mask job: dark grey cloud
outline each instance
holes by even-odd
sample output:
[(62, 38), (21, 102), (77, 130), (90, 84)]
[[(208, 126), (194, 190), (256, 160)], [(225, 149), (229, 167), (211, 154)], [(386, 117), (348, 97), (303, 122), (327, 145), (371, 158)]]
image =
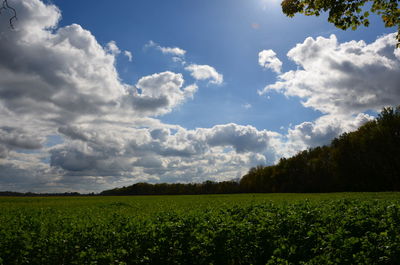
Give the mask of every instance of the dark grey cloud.
[(42, 146), (44, 139), (31, 134), (33, 132), (27, 132), (22, 129), (4, 126), (0, 128), (0, 144), (7, 147), (11, 148), (28, 149), (38, 149), (42, 148)]
[(58, 127), (58, 132), (74, 140), (78, 140), (85, 141), (85, 142), (90, 140), (90, 136), (87, 135), (81, 130), (77, 127), (71, 126), (63, 126), (59, 128)]
[(229, 124), (225, 125), (218, 125), (214, 127), (210, 130), (206, 136), (207, 142), (210, 146), (232, 146), (238, 153), (249, 152), (263, 152), (267, 148), (268, 142), (268, 136), (267, 132), (260, 132), (255, 128), (251, 126), (239, 126), (235, 124)]
[(58, 150), (56, 149), (51, 151), (51, 157), (50, 166), (55, 167), (59, 167), (65, 170), (70, 171), (82, 171), (91, 170), (96, 168), (96, 164), (98, 160), (98, 157), (92, 156), (84, 153), (78, 150), (70, 150), (66, 149)]
[[(123, 131), (118, 131), (118, 138), (113, 137), (114, 129), (108, 125), (103, 128), (99, 127), (91, 128), (76, 126), (72, 128), (63, 127), (58, 130), (69, 137), (66, 142), (51, 149), (51, 166), (64, 171), (63, 176), (111, 176), (130, 177), (136, 179), (139, 175), (141, 180), (154, 180), (168, 178), (172, 176), (177, 180), (190, 182), (195, 178), (199, 180), (209, 178), (210, 174), (221, 179), (232, 177), (237, 177), (238, 171), (242, 174), (250, 166), (267, 163), (263, 152), (267, 149), (269, 135), (267, 131), (259, 131), (253, 127), (228, 124), (205, 129), (188, 130), (181, 128), (175, 133), (171, 134), (170, 130), (165, 128), (149, 129), (134, 129)], [(230, 151), (224, 148), (231, 147)]]
[(153, 129), (155, 130), (151, 130), (150, 133), (153, 139), (159, 140), (161, 141), (165, 141), (170, 134), (169, 130), (165, 129)]
[(135, 166), (143, 167), (148, 168), (159, 168), (163, 167), (163, 164), (159, 157), (149, 156), (147, 157), (142, 157), (135, 161), (133, 164)]

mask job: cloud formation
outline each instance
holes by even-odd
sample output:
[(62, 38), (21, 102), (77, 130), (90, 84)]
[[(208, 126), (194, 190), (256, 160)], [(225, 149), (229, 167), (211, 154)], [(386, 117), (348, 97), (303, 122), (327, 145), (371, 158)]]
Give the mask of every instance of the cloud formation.
[(223, 83), (223, 75), (219, 73), (211, 66), (207, 65), (203, 65), (191, 64), (184, 68), (191, 73), (191, 76), (197, 80), (210, 80), (210, 83), (219, 85)]
[(270, 50), (264, 50), (259, 53), (259, 59), (258, 61), (260, 66), (266, 68), (270, 69), (279, 74), (280, 72), (281, 74), (282, 63), (277, 57), (275, 52), (273, 50), (269, 49)]
[(276, 83), (267, 86), (259, 93), (264, 94), (274, 90), (289, 96), (297, 96), (304, 99), (303, 105), (326, 113), (344, 114), (348, 113), (355, 114), (368, 110), (378, 110), (387, 105), (397, 105), (400, 100), (400, 58), (398, 50), (395, 50), (396, 41), (394, 33), (380, 37), (371, 44), (367, 44), (363, 41), (354, 41), (339, 43), (335, 35), (331, 35), (330, 38), (319, 37), (315, 39), (309, 37), (303, 43), (299, 44), (288, 52), (288, 57), (296, 63), (300, 69), (282, 73)]
[(178, 74), (171, 72), (164, 72), (143, 77), (137, 82), (136, 86), (137, 90), (135, 95), (132, 99), (132, 105), (135, 110), (146, 115), (159, 115), (167, 113), (187, 99), (192, 98), (198, 87), (195, 85), (188, 86), (182, 89), (184, 81), (182, 74)]
[[(103, 48), (89, 31), (76, 24), (58, 28), (61, 12), (56, 6), (36, 0), (16, 0), (14, 4), (19, 11), (20, 19), (15, 23), (16, 31), (10, 31), (7, 22), (0, 23), (0, 127), (0, 185), (3, 190), (58, 192), (75, 190), (80, 192), (97, 191), (117, 186), (128, 185), (138, 181), (184, 182), (203, 181), (207, 179), (224, 180), (239, 177), (250, 167), (267, 161), (263, 152), (268, 149), (269, 131), (260, 131), (253, 127), (231, 124), (188, 130), (179, 126), (166, 124), (152, 117), (167, 114), (194, 96), (198, 89), (196, 84), (185, 85), (183, 74), (167, 71), (140, 77), (135, 85), (125, 84), (120, 78), (116, 69), (116, 57), (122, 53), (129, 58), (131, 54), (120, 49), (115, 41), (110, 41)], [(210, 83), (221, 84), (224, 78), (212, 66), (192, 64), (188, 69), (196, 80), (210, 80)], [(185, 55), (185, 51), (178, 48), (158, 47), (159, 51), (181, 58)]]
[(250, 167), (261, 163), (266, 164), (266, 159), (263, 153), (267, 150), (271, 133), (267, 131), (259, 131), (251, 126), (242, 126), (234, 124), (218, 125), (211, 128), (199, 128), (191, 131), (180, 127), (173, 129), (162, 128), (156, 129), (132, 129), (123, 131), (119, 128), (108, 124), (103, 127), (98, 125), (94, 128), (87, 126), (61, 128), (60, 132), (68, 137), (65, 143), (51, 148), (51, 166), (63, 172), (66, 176), (89, 176), (93, 175), (105, 178), (109, 176), (120, 179), (127, 177), (135, 178), (140, 177), (145, 180), (158, 180), (162, 181), (171, 180), (172, 175), (175, 181), (189, 182), (195, 179), (200, 180), (209, 177), (210, 172), (214, 172), (214, 176), (220, 180), (230, 176), (237, 177), (238, 171), (241, 175)]

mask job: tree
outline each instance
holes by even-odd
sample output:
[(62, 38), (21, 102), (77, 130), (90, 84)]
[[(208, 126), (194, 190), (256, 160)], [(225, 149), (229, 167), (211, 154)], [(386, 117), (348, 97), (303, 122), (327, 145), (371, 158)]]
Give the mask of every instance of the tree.
[(0, 16), (4, 10), (6, 12), (11, 12), (12, 14), (11, 18), (9, 19), (9, 23), (11, 28), (14, 28), (13, 24), (13, 20), (17, 20), (17, 14), (15, 9), (9, 5), (8, 0), (3, 0), (2, 5), (0, 8)]
[[(318, 16), (323, 12), (329, 12), (328, 21), (337, 27), (344, 30), (350, 28), (354, 30), (358, 28), (360, 25), (367, 26), (370, 24), (368, 18), (371, 11), (381, 17), (386, 27), (392, 27), (397, 26), (398, 30), (397, 37), (397, 48), (400, 48), (400, 15), (399, 0), (317, 0), (283, 0), (281, 4), (283, 13), (292, 18), (297, 13), (301, 13), (308, 16)], [(370, 7), (368, 12), (366, 7), (365, 9), (366, 4)]]

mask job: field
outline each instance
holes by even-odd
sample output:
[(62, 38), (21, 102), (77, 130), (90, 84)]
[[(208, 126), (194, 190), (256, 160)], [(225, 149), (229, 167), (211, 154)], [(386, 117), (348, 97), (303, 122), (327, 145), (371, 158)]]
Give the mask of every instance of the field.
[(254, 194), (191, 196), (83, 197), (0, 197), (0, 264), (400, 264), (400, 193), (334, 193), (330, 194)]

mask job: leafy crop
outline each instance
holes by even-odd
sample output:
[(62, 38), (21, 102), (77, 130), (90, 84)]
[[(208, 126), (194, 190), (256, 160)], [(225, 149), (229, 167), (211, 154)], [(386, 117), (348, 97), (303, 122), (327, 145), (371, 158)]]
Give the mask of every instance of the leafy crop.
[(399, 194), (393, 193), (376, 194), (364, 193), (357, 194), (309, 195), (307, 199), (302, 195), (274, 195), (179, 196), (117, 197), (31, 198), (0, 198), (0, 264), (400, 264), (400, 213)]

